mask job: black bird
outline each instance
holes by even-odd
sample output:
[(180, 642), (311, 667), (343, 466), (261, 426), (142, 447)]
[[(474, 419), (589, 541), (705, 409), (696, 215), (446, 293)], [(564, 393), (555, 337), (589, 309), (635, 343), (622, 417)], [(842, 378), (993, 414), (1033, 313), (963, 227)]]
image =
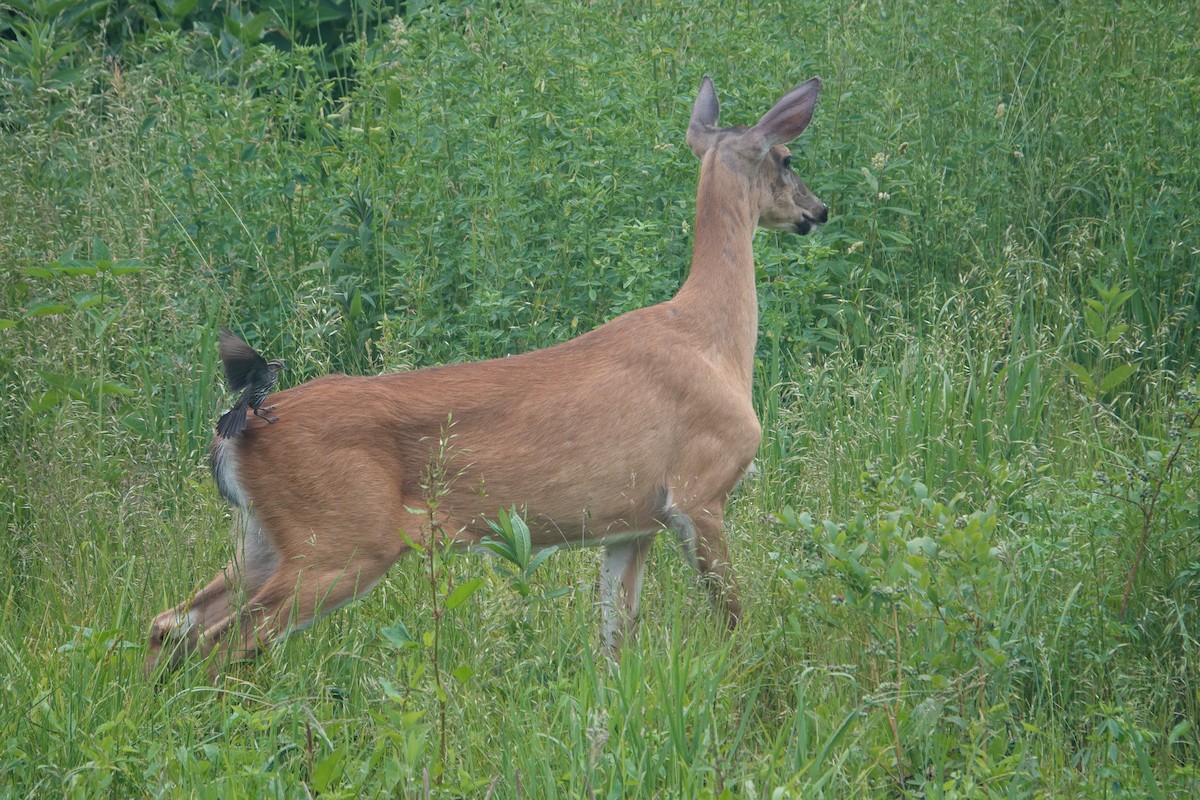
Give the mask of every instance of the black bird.
[(277, 383), (279, 371), (286, 367), (282, 360), (267, 361), (251, 347), (227, 329), (221, 329), (219, 336), (219, 349), (228, 384), (233, 391), (243, 391), (242, 395), (232, 409), (224, 414), (217, 423), (217, 436), (229, 439), (238, 436), (246, 427), (249, 410), (273, 424), (277, 418), (268, 415), (274, 406), (263, 409), (261, 405)]

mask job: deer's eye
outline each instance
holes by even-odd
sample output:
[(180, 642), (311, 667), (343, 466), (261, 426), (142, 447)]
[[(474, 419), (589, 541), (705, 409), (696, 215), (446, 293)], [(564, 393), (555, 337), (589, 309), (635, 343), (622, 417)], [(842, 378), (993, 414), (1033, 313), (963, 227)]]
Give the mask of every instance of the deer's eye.
[(782, 161), (782, 165), (784, 169), (791, 170), (792, 158), (790, 155), (783, 157)]

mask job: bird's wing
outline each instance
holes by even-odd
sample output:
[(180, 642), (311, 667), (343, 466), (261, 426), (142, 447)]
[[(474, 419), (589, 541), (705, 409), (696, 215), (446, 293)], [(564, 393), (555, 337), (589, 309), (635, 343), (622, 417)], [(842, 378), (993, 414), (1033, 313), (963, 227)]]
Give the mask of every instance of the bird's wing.
[(247, 386), (256, 372), (266, 369), (266, 361), (255, 350), (234, 334), (226, 329), (221, 329), (219, 336), (219, 349), (228, 383), (232, 390), (237, 391)]

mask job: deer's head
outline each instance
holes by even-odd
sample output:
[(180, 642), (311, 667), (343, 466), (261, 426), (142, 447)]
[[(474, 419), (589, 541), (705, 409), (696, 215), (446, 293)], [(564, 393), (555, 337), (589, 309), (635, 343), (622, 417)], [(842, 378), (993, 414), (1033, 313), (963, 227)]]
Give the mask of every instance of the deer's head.
[(758, 211), (758, 225), (770, 229), (805, 234), (828, 220), (828, 209), (791, 169), (792, 155), (786, 145), (798, 137), (810, 122), (821, 85), (820, 78), (813, 78), (784, 95), (755, 125), (718, 128), (719, 104), (711, 78), (705, 76), (694, 106), (686, 138), (694, 153), (703, 161), (711, 157), (718, 166), (747, 177)]

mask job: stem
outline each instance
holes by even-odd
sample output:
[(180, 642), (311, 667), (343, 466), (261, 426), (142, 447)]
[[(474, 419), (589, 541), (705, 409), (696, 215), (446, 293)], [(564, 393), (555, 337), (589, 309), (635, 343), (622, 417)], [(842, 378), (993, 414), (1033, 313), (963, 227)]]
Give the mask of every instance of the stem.
[[(1152, 493), (1148, 501), (1139, 502), (1138, 506), (1142, 512), (1142, 528), (1135, 558), (1128, 574), (1122, 597), (1119, 618), (1121, 622), (1125, 620), (1133, 587), (1147, 547), (1148, 539), (1156, 509), (1164, 486), (1173, 469), (1174, 464), (1183, 450), (1186, 437), (1181, 435), (1177, 444), (1153, 484)], [(1185, 429), (1194, 428), (1200, 420), (1200, 409), (1187, 416)]]
[(893, 744), (895, 752), (899, 787), (902, 791), (906, 781), (901, 744), (899, 738), (897, 721), (899, 704), (902, 691), (902, 654), (900, 632), (898, 625), (898, 615), (894, 603), (892, 607), (893, 627), (896, 645), (896, 692), (889, 721), (893, 736)]
[(437, 577), (437, 554), (441, 529), (435, 515), (436, 502), (431, 502), (427, 510), (430, 524), (430, 540), (427, 551), (427, 558), (429, 569), (428, 579), (433, 613), (433, 635), (431, 653), (431, 662), (437, 693), (437, 699), (439, 707), (439, 760), (440, 766), (434, 780), (440, 787), (445, 773), (447, 738), (446, 723), (447, 709), (447, 698), (439, 666), (440, 625), (441, 611), (438, 606)]

